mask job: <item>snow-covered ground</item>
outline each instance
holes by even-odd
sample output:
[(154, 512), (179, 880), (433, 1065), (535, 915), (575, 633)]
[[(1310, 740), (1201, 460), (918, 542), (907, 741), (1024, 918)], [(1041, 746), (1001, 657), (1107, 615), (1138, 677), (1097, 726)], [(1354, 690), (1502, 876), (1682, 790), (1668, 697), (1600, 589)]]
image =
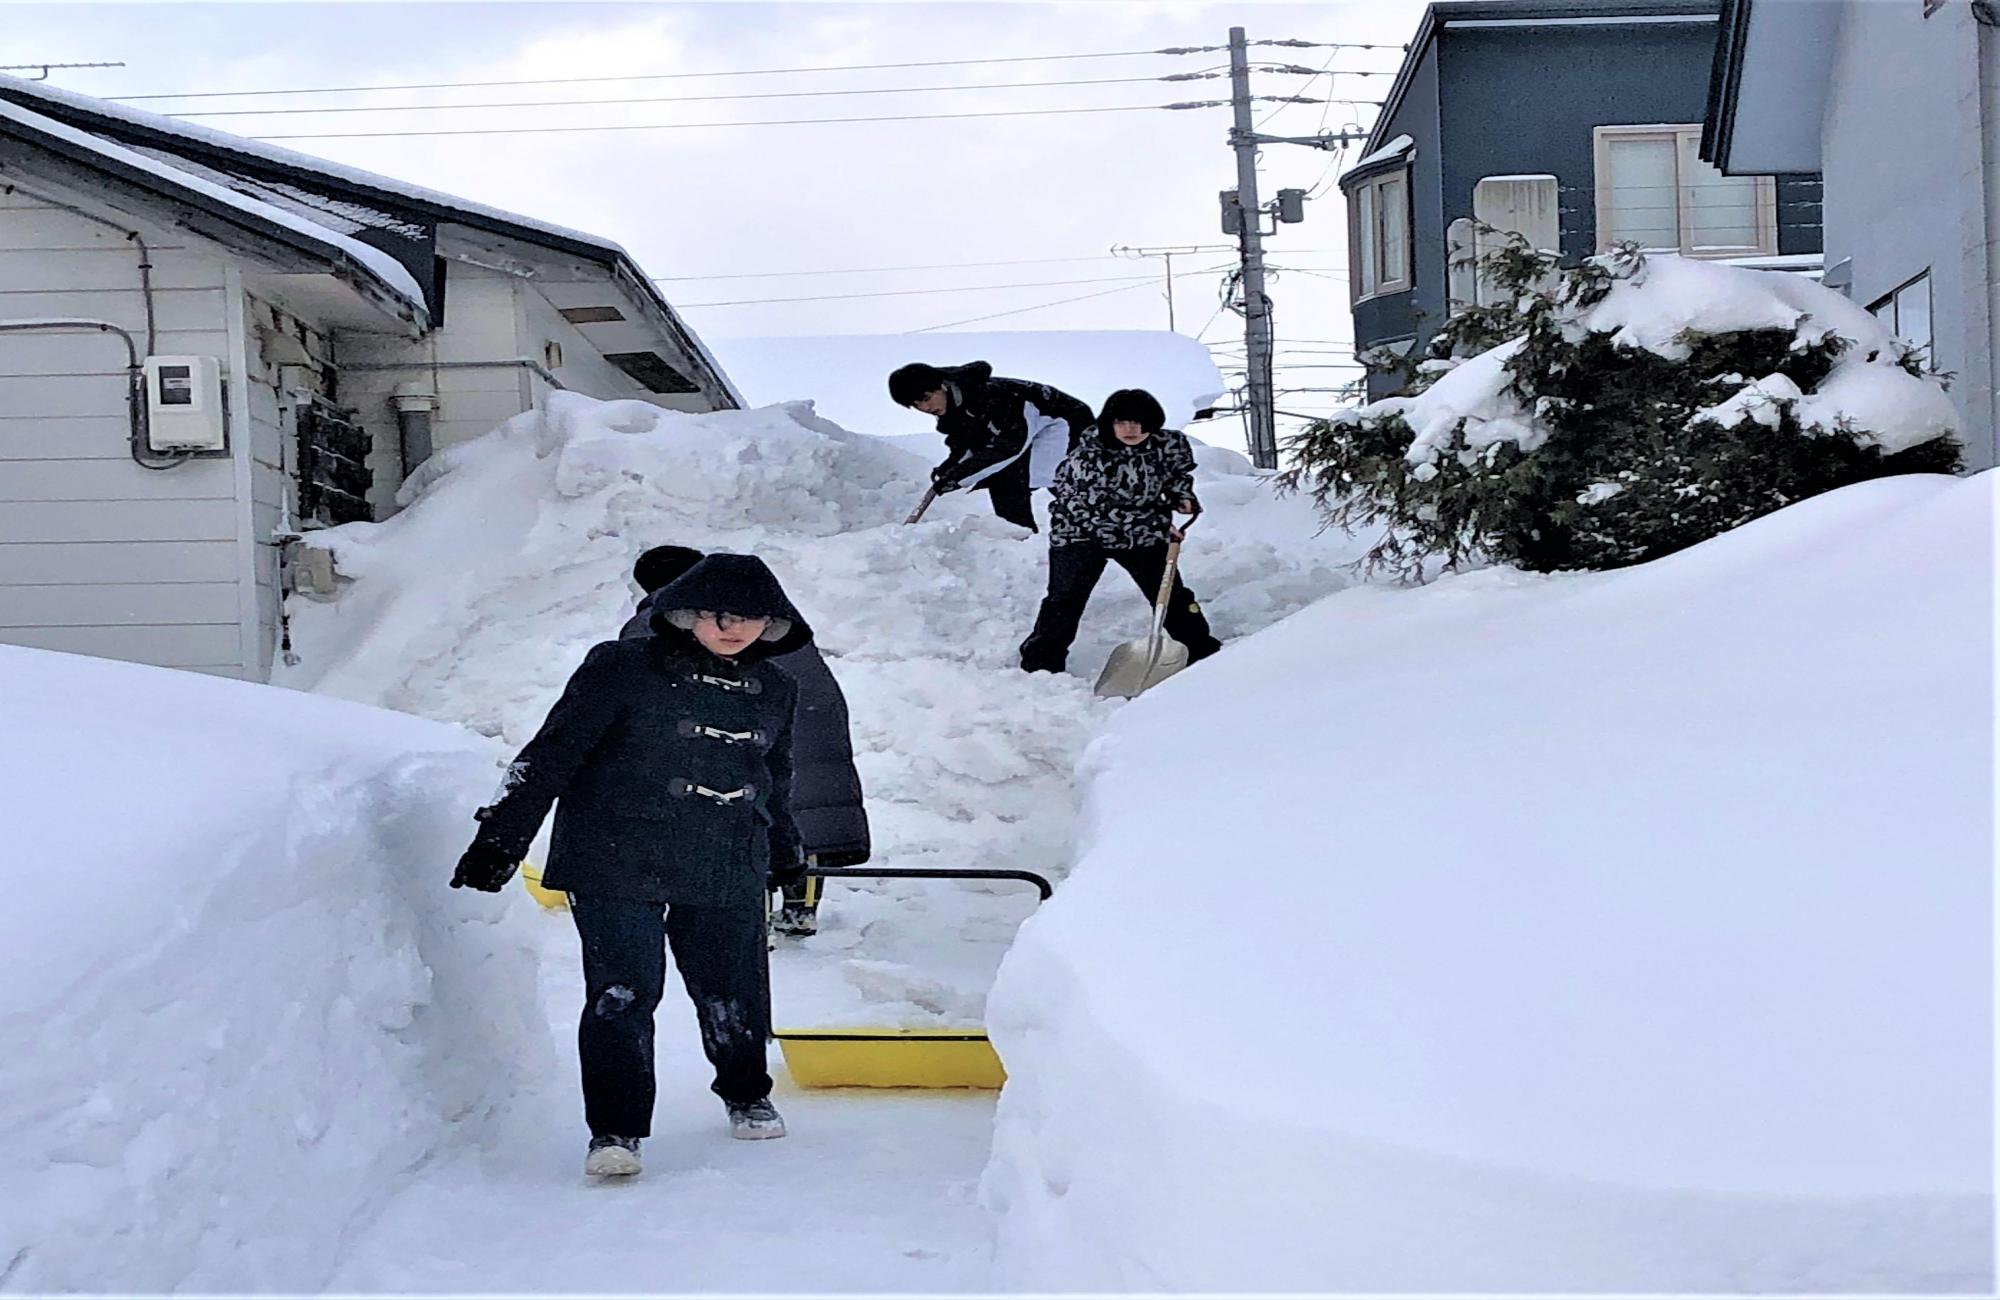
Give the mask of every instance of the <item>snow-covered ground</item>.
[(440, 870), (459, 850), (463, 823), (489, 779), (495, 747), (463, 731), (397, 713), (180, 672), (0, 646), (0, 779), (10, 863), (0, 922), (0, 1292), (290, 1290), (317, 1287), (410, 1169), (477, 1139), (518, 1086), (555, 1068), (539, 1007), (507, 994), (535, 980), (533, 917), (488, 896), (439, 899)]
[(992, 998), (991, 1030), (1010, 1067), (985, 1194), (999, 1214), (1003, 1286), (1062, 1290), (1991, 1291), (1993, 1277), (1993, 536), (1996, 475), (1966, 481), (1926, 476), (1872, 482), (1814, 499), (1665, 560), (1616, 573), (1541, 577), (1490, 569), (1413, 590), (1346, 590), (1233, 651), (1230, 672), (1173, 679), (1114, 718), (1088, 756), (1078, 861), (1063, 891), (1022, 929)]
[[(526, 741), (589, 646), (615, 633), (635, 600), (628, 571), (639, 551), (664, 542), (759, 553), (771, 564), (812, 623), (849, 698), (879, 865), (1025, 868), (1060, 878), (1070, 859), (1073, 769), (1094, 729), (1123, 705), (1094, 698), (1088, 686), (1113, 643), (1144, 633), (1147, 603), (1113, 574), (1103, 584), (1067, 677), (1025, 676), (1014, 660), (1045, 586), (1046, 543), (988, 515), (983, 495), (946, 497), (915, 527), (901, 522), (928, 482), (929, 457), (822, 422), (804, 404), (696, 417), (557, 393), (547, 409), (445, 454), (411, 491), (412, 506), (391, 521), (317, 534), (352, 582), (332, 602), (293, 600), (293, 639), (302, 661), (279, 677), (294, 686), (462, 723), (513, 748)], [(726, 1138), (687, 1010), (670, 998), (661, 1011), (662, 1102), (645, 1184), (621, 1199), (581, 1184), (581, 1120), (568, 1030), (580, 1003), (573, 928), (562, 914), (536, 916), (545, 970), (541, 1003), (562, 1042), (559, 1066), (519, 1095), (499, 1129), (426, 1170), (354, 1249), (335, 1286), (419, 1290), (990, 1290), (990, 1221), (974, 1194), (991, 1145), (991, 1096), (815, 1096), (779, 1083), (792, 1137), (747, 1148)], [(994, 970), (1035, 895), (1018, 884), (900, 883), (830, 889), (818, 937), (782, 946), (774, 959), (774, 1000), (780, 1025), (979, 1023)], [(1345, 584), (1351, 542), (1322, 536), (1306, 502), (1277, 499), (1236, 454), (1207, 448), (1199, 486), (1208, 510), (1188, 547), (1186, 567), (1221, 636), (1241, 638)]]

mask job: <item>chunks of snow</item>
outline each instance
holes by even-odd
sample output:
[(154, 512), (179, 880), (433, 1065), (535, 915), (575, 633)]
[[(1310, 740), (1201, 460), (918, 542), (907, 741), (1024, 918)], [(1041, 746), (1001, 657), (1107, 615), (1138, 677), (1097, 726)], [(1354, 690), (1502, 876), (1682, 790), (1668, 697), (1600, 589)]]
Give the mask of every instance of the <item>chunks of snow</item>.
[(1661, 561), (1613, 573), (1540, 577), (1489, 569), (1412, 590), (1353, 587), (1230, 652), (1229, 673), (1176, 677), (1121, 712), (1087, 756), (1077, 865), (1062, 892), (1024, 927), (990, 1001), (990, 1027), (1010, 1069), (984, 1194), (996, 1210), (1010, 1287), (1068, 1291), (1978, 1291), (1994, 1286), (1992, 533), (1998, 476), (1888, 478), (1820, 496)]
[(547, 1025), (531, 997), (537, 970), (518, 907), (447, 888), (451, 865), (469, 837), (472, 810), (491, 783), (494, 747), (457, 728), (295, 692), (116, 662), (0, 646), (0, 704), (10, 741), (0, 752), (11, 867), (0, 927), (0, 1265), (7, 1287), (28, 1292), (317, 1291), (327, 1282), (351, 1231), (434, 1150), (477, 1136), (489, 1108), (552, 1060)]

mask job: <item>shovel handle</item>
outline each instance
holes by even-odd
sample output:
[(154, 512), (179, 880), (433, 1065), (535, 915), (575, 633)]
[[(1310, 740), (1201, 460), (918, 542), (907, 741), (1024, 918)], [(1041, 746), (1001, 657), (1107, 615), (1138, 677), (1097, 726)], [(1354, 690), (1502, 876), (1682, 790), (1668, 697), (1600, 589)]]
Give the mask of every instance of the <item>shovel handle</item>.
[(1022, 881), (1035, 885), (1042, 900), (1051, 898), (1053, 891), (1049, 881), (1038, 873), (1017, 869), (925, 868), (885, 868), (808, 867), (806, 876), (824, 878), (908, 878), (939, 879), (1001, 879)]
[(936, 485), (929, 488), (905, 521), (905, 525), (914, 525), (920, 520), (939, 494)]
[(1164, 647), (1164, 624), (1175, 582), (1178, 560), (1182, 545), (1182, 541), (1174, 540), (1169, 543), (1162, 577), (1155, 603), (1153, 623), (1149, 639), (1148, 661), (1149, 667), (1156, 665)]

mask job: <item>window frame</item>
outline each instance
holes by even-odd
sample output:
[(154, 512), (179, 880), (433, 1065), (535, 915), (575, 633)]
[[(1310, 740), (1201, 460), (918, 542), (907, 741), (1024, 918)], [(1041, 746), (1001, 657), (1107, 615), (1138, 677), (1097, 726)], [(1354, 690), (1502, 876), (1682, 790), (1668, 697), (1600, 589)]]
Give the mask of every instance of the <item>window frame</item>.
[(1924, 343), (1919, 352), (1924, 367), (1929, 370), (1936, 369), (1935, 302), (1935, 287), (1931, 267), (1926, 267), (1923, 271), (1907, 279), (1869, 305), (1867, 310), (1885, 325), (1892, 335), (1906, 344), (1915, 342), (1902, 328), (1902, 297), (1920, 284), (1926, 286)]
[(1779, 251), (1776, 177), (1767, 175), (1740, 178), (1754, 181), (1758, 245), (1697, 248), (1691, 243), (1694, 210), (1689, 187), (1680, 173), (1687, 144), (1692, 141), (1698, 151), (1702, 124), (1601, 125), (1593, 128), (1595, 250), (1602, 255), (1613, 247), (1608, 217), (1614, 210), (1610, 158), (1612, 141), (1653, 139), (1672, 146), (1675, 170), (1675, 220), (1678, 248), (1670, 250), (1690, 259), (1708, 260), (1777, 255)]
[[(1348, 195), (1349, 263), (1352, 270), (1352, 302), (1356, 304), (1374, 298), (1409, 292), (1414, 288), (1414, 240), (1412, 168), (1406, 166), (1390, 169), (1355, 184)], [(1381, 190), (1393, 186), (1401, 186), (1402, 222), (1398, 275), (1385, 275), (1384, 255), (1391, 246), (1383, 239)]]

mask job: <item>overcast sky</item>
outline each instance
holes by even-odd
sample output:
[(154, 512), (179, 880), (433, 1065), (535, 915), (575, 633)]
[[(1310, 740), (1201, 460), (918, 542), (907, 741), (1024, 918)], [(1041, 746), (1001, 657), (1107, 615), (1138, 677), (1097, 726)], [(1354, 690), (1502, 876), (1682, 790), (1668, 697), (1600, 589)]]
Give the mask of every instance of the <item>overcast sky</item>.
[[(1168, 320), (1159, 262), (1113, 259), (1109, 246), (1222, 245), (1216, 194), (1235, 183), (1227, 107), (1174, 111), (1143, 111), (756, 127), (286, 140), (286, 145), (606, 236), (627, 246), (705, 336), (915, 331), (969, 320), (968, 329), (1161, 328)], [(1166, 73), (1226, 71), (1226, 54), (1154, 55), (758, 76), (683, 74), (1105, 53), (1224, 43), (1233, 24), (1251, 37), (1400, 45), (1414, 33), (1422, 0), (1231, 4), (1073, 0), (1067, 3), (277, 4), (0, 4), (0, 62), (123, 60), (124, 69), (56, 73), (57, 84), (104, 96), (652, 75), (658, 79), (238, 98), (144, 100), (135, 106), (166, 112), (373, 105), (524, 104), (529, 107), (200, 117), (208, 125), (257, 136), (633, 124), (709, 123), (1111, 107), (1227, 98), (1228, 79), (1159, 83)], [(1270, 145), (1259, 166), (1262, 189), (1322, 187), (1303, 224), (1284, 226), (1268, 246), (1280, 274), (1272, 286), (1285, 389), (1332, 388), (1352, 371), (1306, 368), (1351, 360), (1344, 217), (1332, 177), (1360, 154)], [(1240, 319), (1217, 311), (1218, 273), (1234, 250), (1176, 257), (1179, 329), (1240, 346)], [(1267, 130), (1300, 135), (1374, 122), (1372, 104), (1259, 105)], [(1256, 75), (1257, 93), (1381, 100), (1390, 76)], [(1262, 49), (1260, 61), (1393, 74), (1401, 50)], [(638, 99), (944, 86), (954, 91), (642, 103)], [(770, 274), (994, 262), (1019, 264), (857, 274)], [(1278, 405), (1303, 412), (1328, 409), (1330, 395), (1293, 391)], [(743, 299), (824, 299), (725, 307)]]

